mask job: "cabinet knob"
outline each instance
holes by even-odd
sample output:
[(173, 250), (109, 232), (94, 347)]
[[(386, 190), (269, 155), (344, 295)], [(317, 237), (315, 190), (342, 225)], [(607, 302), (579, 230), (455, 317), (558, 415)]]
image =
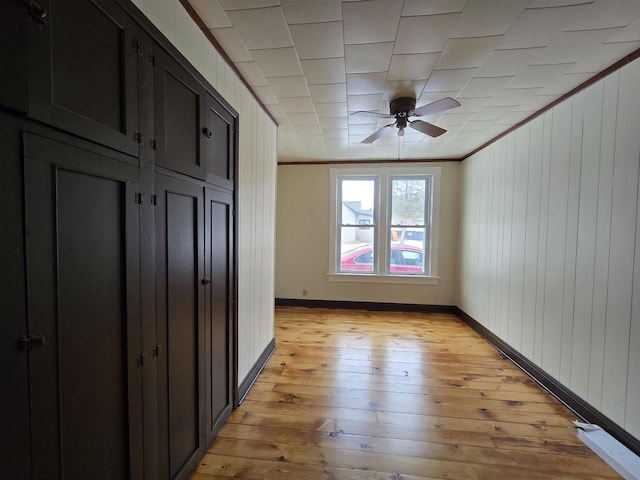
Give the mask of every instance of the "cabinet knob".
[(207, 128), (208, 127), (203, 127), (202, 129), (202, 133), (206, 138), (210, 139), (212, 136), (212, 131)]
[(205, 277), (201, 279), (201, 283), (204, 285), (207, 285), (211, 283), (211, 279), (209, 277)]

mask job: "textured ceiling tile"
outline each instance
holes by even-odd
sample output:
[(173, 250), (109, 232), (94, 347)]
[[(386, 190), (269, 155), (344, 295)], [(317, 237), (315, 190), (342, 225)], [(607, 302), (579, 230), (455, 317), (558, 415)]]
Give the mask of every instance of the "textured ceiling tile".
[(346, 69), (347, 73), (359, 73), (382, 72), (387, 71), (389, 67), (394, 46), (393, 42), (387, 43), (380, 43), (357, 45), (345, 45)]
[(539, 86), (538, 88), (526, 88), (508, 89), (504, 89), (493, 97), (493, 99), (488, 102), (487, 106), (507, 106), (514, 107), (525, 101), (530, 97), (541, 90)]
[(592, 73), (579, 73), (571, 74), (565, 73), (558, 77), (550, 84), (549, 84), (537, 93), (537, 95), (549, 95), (564, 94), (582, 83), (592, 77)]
[(379, 107), (379, 103), (382, 98), (382, 94), (374, 94), (370, 95), (348, 95), (347, 101), (349, 111), (371, 110), (375, 110)]
[(301, 60), (301, 62), (304, 74), (309, 84), (321, 84), (342, 83), (346, 82), (345, 67), (344, 58), (333, 58), (331, 59)]
[(267, 82), (255, 62), (239, 62), (235, 64), (238, 69), (244, 78), (250, 86), (266, 86)]
[(387, 81), (384, 93), (384, 98), (389, 100), (400, 97), (409, 97), (418, 98), (422, 92), (426, 84), (426, 80), (407, 80), (403, 81)]
[(638, 18), (625, 27), (623, 30), (609, 39), (608, 42), (631, 42), (640, 41), (640, 18)]
[(404, 4), (402, 12), (402, 16), (410, 16), (431, 15), (461, 12), (467, 0), (432, 0), (428, 1), (422, 0), (404, 0)]
[(232, 25), (229, 19), (217, 0), (191, 0), (189, 1), (205, 24), (208, 29), (211, 29), (227, 27), (231, 27)]
[(231, 60), (235, 62), (245, 62), (252, 61), (253, 59), (250, 54), (235, 28), (220, 28), (212, 31), (216, 39), (220, 44)]
[(586, 11), (589, 6), (588, 4), (581, 4), (581, 5), (553, 8), (526, 9), (515, 21), (500, 43), (498, 48), (508, 49), (542, 47), (549, 45), (559, 36), (570, 21), (582, 12)]
[(320, 126), (324, 129), (348, 129), (348, 121), (346, 116), (342, 117), (319, 117)]
[(459, 69), (464, 68), (479, 67), (484, 64), (486, 60), (502, 39), (502, 36), (492, 36), (488, 37), (452, 39), (448, 41), (437, 64), (437, 69)]
[(373, 133), (378, 128), (376, 123), (372, 123), (368, 124), (350, 125), (349, 128), (349, 135), (355, 135), (362, 134), (369, 135)]
[(295, 76), (293, 77), (274, 77), (269, 79), (269, 85), (276, 97), (302, 97), (310, 95), (304, 76)]
[(441, 52), (444, 48), (450, 34), (457, 22), (459, 14), (455, 13), (456, 14), (406, 17), (402, 17), (400, 21), (400, 26), (396, 40), (394, 52), (396, 54), (427, 53), (432, 52)]
[(596, 0), (589, 9), (570, 22), (567, 28), (569, 30), (579, 30), (600, 29), (616, 27), (624, 27), (632, 21), (640, 16), (640, 1), (636, 0)]
[(485, 63), (480, 68), (474, 76), (478, 77), (515, 76), (523, 70), (532, 60), (535, 56), (541, 52), (544, 47), (537, 48), (518, 49), (502, 50), (494, 50), (490, 55)]
[(256, 86), (252, 88), (258, 96), (260, 100), (263, 104), (268, 105), (277, 104), (278, 100), (273, 93), (270, 87), (266, 86)]
[(337, 84), (313, 85), (309, 85), (309, 90), (314, 103), (323, 103), (346, 102), (346, 83), (335, 83)]
[(519, 89), (526, 88), (545, 87), (556, 79), (573, 64), (558, 64), (556, 65), (542, 65), (528, 66), (508, 84), (508, 89), (517, 88)]
[(296, 127), (296, 132), (301, 136), (318, 136), (322, 135), (322, 131), (319, 125), (301, 125)]
[(252, 10), (241, 10), (227, 11), (229, 18), (237, 29), (245, 44), (248, 49), (263, 49), (287, 47), (294, 46), (282, 11), (280, 7), (271, 7)]
[(604, 70), (620, 59), (640, 48), (640, 41), (635, 42), (615, 43), (609, 43), (598, 46), (590, 51), (577, 63), (567, 69), (564, 73), (589, 73), (593, 74), (598, 73)]
[(514, 111), (519, 112), (536, 112), (545, 107), (551, 103), (555, 100), (561, 96), (559, 95), (542, 95), (538, 96), (534, 95), (526, 101), (520, 105), (514, 108)]
[(425, 89), (418, 99), (416, 105), (421, 106), (441, 99), (445, 97), (449, 97), (454, 98), (458, 95), (460, 90), (450, 91), (445, 91), (427, 92)]
[(348, 129), (324, 129), (323, 127), (323, 133), (326, 139), (347, 139), (348, 137)]
[(506, 33), (511, 25), (522, 11), (526, 8), (529, 0), (469, 0), (465, 6), (464, 10), (452, 34), (452, 38), (462, 38), (492, 36), (502, 35)]
[(388, 76), (388, 80), (403, 80), (428, 79), (440, 56), (440, 53), (426, 53), (424, 54), (393, 55)]
[(387, 72), (379, 72), (376, 73), (347, 74), (347, 94), (352, 95), (359, 94), (384, 93), (387, 76)]
[(345, 43), (350, 44), (377, 43), (382, 42), (395, 41), (403, 3), (396, 0), (375, 0), (364, 2), (355, 2), (343, 3), (343, 13), (344, 33)]
[(499, 120), (505, 115), (509, 114), (513, 110), (513, 106), (486, 106), (472, 117), (475, 120), (489, 120), (494, 121)]
[(290, 25), (289, 28), (296, 47), (299, 59), (316, 59), (321, 58), (344, 57), (344, 51), (342, 31), (342, 22), (332, 22), (328, 23), (320, 23), (296, 25)]
[(515, 77), (484, 77), (482, 78), (472, 78), (461, 92), (459, 96), (468, 98), (492, 96), (508, 84)]
[(340, 0), (281, 0), (281, 4), (288, 24), (314, 23), (339, 21), (342, 20), (342, 5)]
[(264, 77), (278, 77), (302, 75), (302, 71), (301, 66), (296, 54), (296, 50), (292, 47), (286, 48), (259, 50), (253, 50), (251, 53), (257, 65)]
[(292, 113), (287, 115), (287, 118), (291, 121), (292, 125), (296, 128), (296, 132), (300, 130), (296, 127), (302, 126), (315, 126), (319, 124), (318, 119), (315, 113), (308, 112), (306, 113)]
[(457, 99), (461, 105), (455, 109), (455, 113), (469, 113), (471, 112), (476, 113), (480, 111), (491, 99), (491, 97), (479, 98), (466, 98), (458, 97)]
[(219, 0), (220, 3), (225, 10), (255, 9), (274, 6), (278, 6), (280, 2), (277, 0)]
[(315, 108), (316, 112), (319, 117), (332, 117), (347, 116), (347, 102), (341, 102), (339, 103), (323, 103), (315, 104)]
[(532, 9), (554, 7), (558, 7), (576, 5), (592, 4), (595, 0), (531, 0), (528, 7)]
[(438, 124), (444, 128), (454, 126), (459, 126), (463, 125), (473, 117), (474, 117), (474, 113), (455, 113), (455, 110), (450, 112), (445, 112), (439, 120)]
[(282, 107), (289, 117), (292, 113), (314, 113), (315, 111), (314, 106), (311, 100), (311, 97), (295, 97), (291, 98), (282, 98), (278, 101)]
[(574, 63), (578, 61), (587, 53), (603, 43), (622, 29), (613, 27), (612, 29), (563, 32), (552, 44), (544, 49), (540, 54), (536, 56), (532, 63), (534, 65), (538, 65), (568, 63)]
[(469, 68), (465, 69), (439, 70), (434, 70), (429, 78), (423, 92), (438, 92), (459, 91), (463, 89), (470, 80), (477, 69), (475, 68)]

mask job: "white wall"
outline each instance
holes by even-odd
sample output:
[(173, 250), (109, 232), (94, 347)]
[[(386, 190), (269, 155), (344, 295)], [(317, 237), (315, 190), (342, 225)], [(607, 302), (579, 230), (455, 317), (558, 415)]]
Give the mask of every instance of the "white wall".
[(177, 0), (132, 0), (135, 4), (213, 86), (239, 113), (239, 165), (238, 180), (239, 196), (237, 210), (239, 217), (239, 272), (239, 317), (238, 374), (240, 383), (273, 337), (273, 307), (274, 285), (273, 274), (274, 264), (276, 152), (277, 127), (264, 112), (229, 66), (211, 45)]
[(636, 61), (600, 81), (463, 162), (460, 179), (460, 219), (458, 304), (463, 310), (636, 437), (640, 437), (640, 248), (638, 196), (640, 153), (640, 61)]
[[(438, 285), (330, 282), (327, 276), (329, 263), (330, 165), (291, 165), (281, 164), (278, 168), (276, 242), (276, 298), (302, 299), (302, 289), (308, 290), (308, 299), (450, 305), (454, 304), (455, 294), (458, 182), (459, 162), (446, 162), (442, 163), (422, 163), (410, 164), (417, 167), (432, 166), (441, 166), (440, 195), (440, 231), (438, 253), (438, 273), (440, 280)], [(399, 166), (395, 164), (377, 164), (373, 166)]]

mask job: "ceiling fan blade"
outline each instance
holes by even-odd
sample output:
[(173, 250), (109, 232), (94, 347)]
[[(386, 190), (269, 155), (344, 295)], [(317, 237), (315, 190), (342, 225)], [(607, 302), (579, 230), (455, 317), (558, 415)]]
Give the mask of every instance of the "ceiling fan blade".
[(360, 143), (367, 144), (373, 143), (373, 142), (387, 134), (390, 130), (394, 128), (395, 124), (390, 124), (381, 128), (368, 137), (361, 141)]
[(393, 116), (392, 115), (371, 111), (356, 111), (351, 113), (351, 115), (356, 116), (372, 117), (381, 118), (393, 118)]
[(432, 137), (437, 137), (445, 133), (447, 131), (439, 127), (430, 123), (420, 120), (414, 120), (416, 121), (409, 122), (408, 126), (414, 129)]
[(421, 116), (433, 114), (446, 110), (460, 106), (460, 103), (456, 100), (450, 97), (446, 97), (439, 100), (417, 108), (410, 114), (413, 116)]

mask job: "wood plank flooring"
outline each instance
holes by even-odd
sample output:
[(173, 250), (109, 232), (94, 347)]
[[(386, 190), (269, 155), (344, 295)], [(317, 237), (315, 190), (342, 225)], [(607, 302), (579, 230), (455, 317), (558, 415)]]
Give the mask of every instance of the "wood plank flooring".
[(241, 406), (234, 412), (192, 476), (192, 480), (250, 479), (357, 480), (479, 479), (588, 479), (621, 478), (578, 439), (569, 426), (575, 416), (477, 335), (460, 320), (452, 315), (331, 310), (284, 307), (276, 309), (276, 351)]

